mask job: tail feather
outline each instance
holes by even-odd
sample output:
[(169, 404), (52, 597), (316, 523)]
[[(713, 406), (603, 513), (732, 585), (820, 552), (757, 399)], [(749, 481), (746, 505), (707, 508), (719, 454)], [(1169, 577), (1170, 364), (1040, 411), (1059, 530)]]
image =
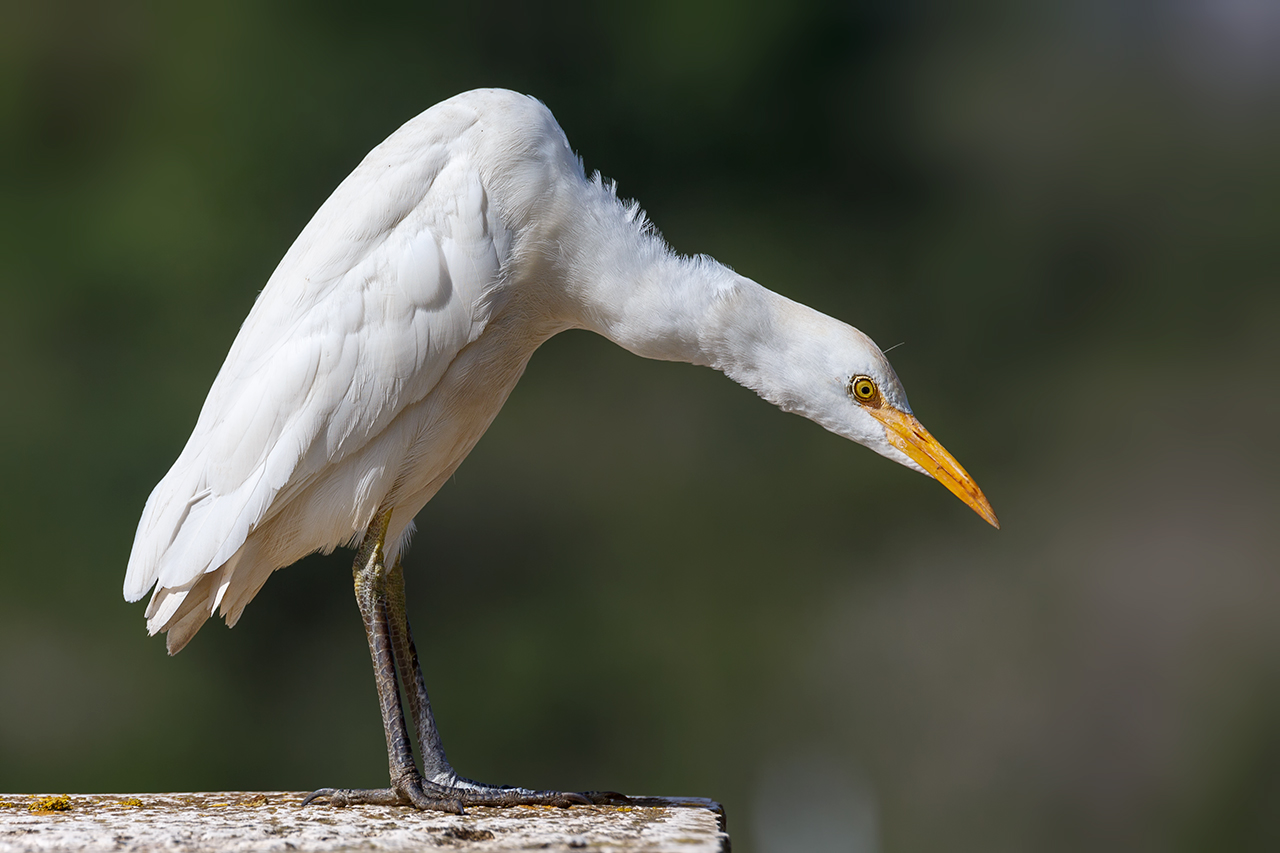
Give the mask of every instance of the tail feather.
[[(197, 601), (195, 604), (172, 621), (167, 629), (166, 648), (170, 655), (175, 655), (191, 640), (212, 614), (204, 607), (204, 601)], [(210, 576), (204, 576), (197, 585), (201, 587)]]

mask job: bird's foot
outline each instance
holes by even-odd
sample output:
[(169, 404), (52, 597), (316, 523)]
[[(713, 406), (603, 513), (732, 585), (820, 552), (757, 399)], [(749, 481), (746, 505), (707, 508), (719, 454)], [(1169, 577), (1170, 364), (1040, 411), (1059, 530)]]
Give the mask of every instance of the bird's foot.
[(626, 796), (615, 792), (562, 792), (526, 789), (521, 787), (487, 785), (453, 775), (434, 781), (424, 780), (419, 777), (404, 779), (392, 787), (383, 789), (343, 789), (325, 788), (314, 791), (302, 801), (303, 806), (324, 798), (333, 806), (364, 805), (396, 805), (461, 814), (464, 806), (505, 807), (527, 805), (566, 807), (577, 805), (622, 805), (630, 802)]
[(389, 805), (412, 806), (421, 810), (428, 810), (459, 814), (463, 812), (462, 800), (452, 792), (422, 779), (416, 774), (397, 780), (393, 780), (393, 786), (385, 789), (345, 789), (325, 788), (316, 790), (307, 796), (300, 805), (305, 806), (322, 798), (327, 799), (330, 805), (341, 807), (351, 805)]

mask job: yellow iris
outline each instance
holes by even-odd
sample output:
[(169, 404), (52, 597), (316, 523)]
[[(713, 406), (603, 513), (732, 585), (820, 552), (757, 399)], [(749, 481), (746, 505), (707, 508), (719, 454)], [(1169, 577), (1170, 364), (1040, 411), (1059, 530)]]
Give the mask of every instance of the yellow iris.
[(878, 389), (876, 385), (870, 378), (863, 376), (855, 376), (850, 380), (849, 387), (849, 392), (857, 401), (868, 404), (873, 403), (878, 399), (879, 395)]

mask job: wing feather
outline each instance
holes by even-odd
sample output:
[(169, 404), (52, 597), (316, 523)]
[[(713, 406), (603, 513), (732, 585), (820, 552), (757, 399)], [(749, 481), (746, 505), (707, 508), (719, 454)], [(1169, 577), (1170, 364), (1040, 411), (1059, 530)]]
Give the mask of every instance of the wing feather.
[[(149, 496), (134, 542), (124, 586), (125, 597), (133, 602), (157, 586), (147, 614), (149, 631), (170, 630), (170, 651), (181, 647), (220, 603), (231, 622), (274, 569), (313, 550), (328, 550), (358, 534), (362, 508), (375, 507), (401, 473), (395, 468), (413, 455), (401, 436), (397, 448), (384, 434), (402, 411), (427, 397), (458, 353), (484, 330), (510, 237), (488, 208), (485, 189), (460, 140), (471, 125), (464, 110), (450, 127), (418, 117), (372, 151), (313, 217), (271, 277), (241, 329), (209, 393), (191, 437), (177, 461)], [(293, 501), (316, 495), (331, 496), (325, 503), (294, 513), (309, 529), (282, 531), (290, 546), (306, 549), (276, 566), (284, 547), (254, 547), (254, 533)], [(343, 466), (383, 436), (378, 466)]]

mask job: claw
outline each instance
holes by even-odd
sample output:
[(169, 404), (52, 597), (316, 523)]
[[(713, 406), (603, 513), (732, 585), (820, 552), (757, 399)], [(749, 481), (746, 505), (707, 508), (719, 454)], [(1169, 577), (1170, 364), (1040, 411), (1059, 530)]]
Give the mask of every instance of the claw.
[(326, 797), (332, 797), (337, 791), (331, 788), (322, 788), (314, 791), (305, 797), (299, 806), (305, 807), (319, 798)]

